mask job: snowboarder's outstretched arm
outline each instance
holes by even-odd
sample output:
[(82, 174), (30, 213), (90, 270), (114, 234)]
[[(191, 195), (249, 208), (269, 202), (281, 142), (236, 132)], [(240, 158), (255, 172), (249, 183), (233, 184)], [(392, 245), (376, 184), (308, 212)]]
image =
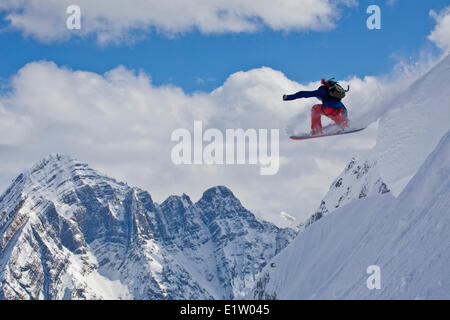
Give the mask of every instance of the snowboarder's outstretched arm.
[(290, 95), (283, 95), (283, 100), (285, 101), (289, 101), (301, 98), (307, 98), (314, 97), (321, 98), (327, 95), (328, 94), (328, 90), (324, 87), (323, 86), (318, 89), (313, 91), (300, 91), (294, 94)]

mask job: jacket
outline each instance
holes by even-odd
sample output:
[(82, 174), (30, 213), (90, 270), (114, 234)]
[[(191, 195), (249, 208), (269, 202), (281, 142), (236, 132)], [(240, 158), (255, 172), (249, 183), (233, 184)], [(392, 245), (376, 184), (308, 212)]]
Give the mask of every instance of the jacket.
[(328, 94), (328, 89), (323, 85), (316, 90), (314, 91), (300, 91), (292, 95), (287, 95), (286, 97), (286, 101), (294, 100), (296, 100), (294, 99), (315, 97), (322, 101), (322, 104), (326, 107), (332, 108), (335, 109), (345, 108), (344, 104), (339, 99), (331, 97)]

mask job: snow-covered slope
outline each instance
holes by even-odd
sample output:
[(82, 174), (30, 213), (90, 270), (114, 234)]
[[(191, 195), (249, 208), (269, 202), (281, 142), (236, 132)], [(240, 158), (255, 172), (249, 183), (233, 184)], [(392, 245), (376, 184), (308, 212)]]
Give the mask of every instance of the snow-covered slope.
[(410, 86), (406, 91), (400, 94), (380, 120), (376, 145), (371, 153), (373, 158), (377, 159), (380, 175), (394, 195), (398, 195), (439, 142), (441, 138), (450, 128), (450, 54), (427, 73)]
[[(450, 299), (450, 139), (449, 131), (397, 199), (391, 193), (356, 200), (311, 225), (302, 233), (266, 267), (253, 293), (255, 298), (304, 299)], [(381, 289), (369, 290), (366, 284), (368, 277), (367, 268), (373, 264), (380, 268)]]
[(0, 299), (112, 299), (123, 298), (146, 299), (191, 299), (238, 298), (245, 288), (252, 285), (255, 277), (270, 259), (293, 239), (295, 233), (289, 229), (280, 229), (270, 223), (257, 220), (254, 215), (243, 207), (230, 190), (224, 187), (217, 187), (207, 190), (196, 204), (192, 203), (188, 196), (172, 196), (160, 205), (153, 202), (149, 193), (116, 181), (69, 157), (55, 154), (45, 159), (26, 172), (18, 176), (11, 186), (0, 198)]

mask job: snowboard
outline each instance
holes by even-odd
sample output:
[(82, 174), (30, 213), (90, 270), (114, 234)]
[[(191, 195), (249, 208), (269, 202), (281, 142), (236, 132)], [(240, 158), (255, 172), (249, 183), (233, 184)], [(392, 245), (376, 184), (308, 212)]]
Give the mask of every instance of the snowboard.
[(341, 129), (340, 127), (333, 125), (334, 126), (324, 127), (322, 133), (315, 135), (310, 134), (312, 133), (307, 133), (296, 135), (292, 135), (291, 134), (290, 139), (295, 140), (306, 140), (316, 138), (333, 136), (346, 134), (355, 133), (361, 131), (365, 129), (365, 127), (361, 128), (353, 128)]

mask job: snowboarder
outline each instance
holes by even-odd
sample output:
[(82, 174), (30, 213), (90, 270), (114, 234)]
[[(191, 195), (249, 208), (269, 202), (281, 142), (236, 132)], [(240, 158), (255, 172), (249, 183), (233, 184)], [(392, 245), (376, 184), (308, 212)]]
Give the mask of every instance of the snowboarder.
[(345, 93), (349, 91), (349, 87), (345, 91), (333, 78), (329, 80), (321, 79), (321, 85), (316, 91), (300, 91), (292, 95), (283, 95), (283, 101), (289, 101), (301, 98), (307, 98), (314, 97), (319, 98), (322, 102), (322, 104), (317, 104), (312, 107), (311, 112), (311, 135), (317, 135), (322, 133), (322, 129), (321, 116), (324, 115), (331, 119), (344, 130), (348, 125), (348, 115), (347, 110), (341, 100), (341, 99), (345, 97)]

